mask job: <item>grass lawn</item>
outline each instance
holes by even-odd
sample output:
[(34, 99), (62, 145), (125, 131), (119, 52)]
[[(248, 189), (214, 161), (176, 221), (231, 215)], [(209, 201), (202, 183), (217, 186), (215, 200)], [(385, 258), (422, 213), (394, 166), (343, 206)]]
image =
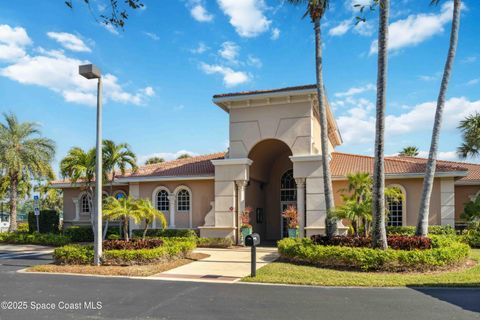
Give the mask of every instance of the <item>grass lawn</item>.
[(422, 286), (439, 286), (462, 287), (480, 287), (480, 249), (475, 249), (471, 251), (471, 259), (478, 263), (472, 267), (459, 268), (458, 270), (438, 272), (422, 273), (387, 273), (343, 271), (307, 266), (298, 265), (282, 262), (274, 262), (257, 270), (257, 278), (246, 277), (241, 281), (248, 282), (277, 283), (328, 286), (347, 286), (370, 287)]
[(199, 253), (194, 253), (189, 258), (179, 259), (167, 262), (147, 265), (127, 266), (103, 266), (81, 265), (55, 265), (53, 264), (32, 266), (25, 271), (29, 272), (63, 273), (86, 274), (99, 275), (143, 277), (149, 276), (182, 266), (183, 265), (208, 257), (210, 255)]

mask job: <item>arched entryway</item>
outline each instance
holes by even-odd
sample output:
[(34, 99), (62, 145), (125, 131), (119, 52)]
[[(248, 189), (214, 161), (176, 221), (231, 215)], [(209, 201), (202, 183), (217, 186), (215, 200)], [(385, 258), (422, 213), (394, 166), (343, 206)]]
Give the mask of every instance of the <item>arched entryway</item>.
[(254, 146), (247, 157), (253, 161), (250, 170), (250, 177), (246, 191), (245, 204), (253, 209), (252, 220), (253, 230), (261, 235), (261, 238), (265, 240), (278, 240), (287, 235), (286, 224), (281, 216), (282, 211), (287, 205), (296, 205), (296, 185), (293, 176), (293, 164), (289, 158), (292, 154), (291, 150), (284, 142), (273, 139), (268, 139), (262, 141)]

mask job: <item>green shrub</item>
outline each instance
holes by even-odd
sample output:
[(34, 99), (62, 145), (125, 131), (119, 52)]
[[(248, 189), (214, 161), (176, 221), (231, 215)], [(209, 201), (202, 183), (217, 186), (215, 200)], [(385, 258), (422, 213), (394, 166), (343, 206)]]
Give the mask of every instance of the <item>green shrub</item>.
[[(194, 239), (188, 238), (163, 238), (164, 245), (160, 247), (152, 249), (128, 250), (106, 250), (103, 252), (102, 263), (105, 265), (140, 265), (168, 261), (185, 257), (189, 255), (196, 246)], [(74, 244), (55, 249), (53, 256), (56, 264), (93, 264), (93, 245), (84, 245)]]
[[(456, 235), (456, 233), (455, 229), (451, 226), (450, 225), (440, 226), (434, 225), (436, 226), (429, 226), (428, 231), (430, 236), (431, 235)], [(406, 235), (415, 235), (415, 229), (417, 229), (413, 226), (388, 226), (387, 229), (387, 234)]]
[[(39, 233), (58, 233), (59, 231), (60, 215), (57, 211), (53, 210), (41, 210), (39, 217)], [(37, 231), (36, 217), (33, 212), (28, 212), (28, 220), (29, 232), (33, 233)]]
[(316, 245), (309, 239), (297, 239), (287, 238), (278, 242), (278, 248), (281, 255), (284, 259), (324, 267), (346, 268), (359, 269), (365, 271), (375, 270), (380, 271), (410, 271), (414, 270), (421, 271), (430, 270), (442, 267), (458, 264), (464, 261), (469, 255), (469, 247), (451, 237), (434, 236), (432, 239), (432, 249), (422, 250), (377, 250), (379, 249)]
[[(72, 226), (65, 229), (64, 228), (63, 235), (70, 237), (72, 242), (93, 242), (94, 238), (93, 231), (91, 226)], [(119, 228), (115, 226), (110, 226), (107, 231), (107, 239), (113, 235), (120, 237), (119, 232)], [(116, 239), (111, 239), (114, 240)]]
[(41, 233), (33, 232), (35, 233), (21, 232), (7, 232), (3, 233), (0, 233), (0, 243), (19, 244), (30, 244), (52, 246), (62, 246), (71, 242), (69, 237), (63, 235), (50, 233)]
[(199, 237), (200, 238), (197, 238), (197, 247), (216, 248), (228, 248), (233, 246), (233, 242), (231, 238), (203, 238)]
[(28, 222), (21, 222), (17, 224), (17, 232), (29, 232), (29, 227)]
[(94, 253), (92, 245), (82, 245), (74, 244), (72, 245), (68, 245), (55, 249), (53, 253), (53, 257), (56, 264), (60, 264), (65, 265), (67, 264), (72, 265), (87, 265), (93, 263)]
[(472, 248), (480, 248), (480, 221), (478, 222), (473, 222), (469, 224), (467, 228), (464, 232), (464, 236), (463, 237), (465, 242), (469, 244)]
[[(148, 229), (147, 232), (146, 236), (149, 237), (183, 237), (181, 238), (188, 237), (197, 237), (197, 233), (193, 230), (189, 229)], [(143, 235), (143, 230), (132, 230), (132, 235), (135, 237), (142, 237)]]

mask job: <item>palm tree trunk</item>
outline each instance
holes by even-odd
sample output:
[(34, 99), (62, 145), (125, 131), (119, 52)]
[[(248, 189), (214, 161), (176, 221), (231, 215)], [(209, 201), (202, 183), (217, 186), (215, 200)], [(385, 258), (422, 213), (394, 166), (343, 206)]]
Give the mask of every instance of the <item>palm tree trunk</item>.
[(90, 212), (90, 219), (92, 230), (95, 237), (96, 230), (95, 225), (95, 218), (94, 220), (95, 214), (95, 207), (93, 204), (93, 190), (91, 186), (87, 187), (87, 194), (88, 204)]
[(128, 217), (124, 217), (123, 220), (123, 227), (124, 239), (127, 241), (129, 241), (128, 223)]
[(18, 192), (17, 194), (18, 184), (18, 174), (12, 174), (10, 177), (10, 222), (9, 231), (12, 232), (17, 231), (17, 200)]
[(449, 48), (438, 98), (430, 147), (429, 156), (426, 166), (426, 171), (424, 179), (416, 231), (416, 236), (426, 236), (428, 232), (429, 209), (430, 201), (433, 185), (436, 166), (436, 162), (440, 132), (441, 128), (446, 95), (451, 74), (453, 68), (453, 64), (456, 52), (460, 22), (461, 0), (454, 0), (454, 6)]
[(322, 43), (321, 36), (320, 19), (316, 19), (314, 22), (316, 56), (316, 69), (317, 91), (320, 123), (322, 162), (325, 201), (327, 214), (326, 215), (326, 233), (329, 238), (333, 236), (336, 233), (337, 229), (336, 219), (330, 214), (334, 208), (334, 202), (329, 157), (328, 130), (327, 116), (323, 80)]
[(109, 224), (109, 220), (105, 219), (105, 224), (103, 234), (103, 240), (107, 239), (106, 238)]
[(378, 57), (377, 90), (376, 113), (375, 155), (373, 182), (373, 195), (372, 214), (373, 218), (372, 245), (375, 248), (386, 249), (387, 245), (385, 221), (385, 199), (384, 191), (385, 187), (384, 149), (384, 137), (385, 121), (386, 99), (388, 51), (388, 28), (390, 0), (380, 0), (380, 15), (378, 41)]
[(145, 227), (143, 232), (143, 236), (142, 239), (145, 240), (148, 228), (149, 221), (147, 220), (145, 220)]

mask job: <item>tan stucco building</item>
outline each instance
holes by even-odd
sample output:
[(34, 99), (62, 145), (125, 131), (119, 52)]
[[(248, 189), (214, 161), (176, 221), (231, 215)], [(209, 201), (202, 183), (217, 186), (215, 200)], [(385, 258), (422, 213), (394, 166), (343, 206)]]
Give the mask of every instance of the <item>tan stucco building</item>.
[[(308, 236), (325, 232), (325, 208), (321, 157), (320, 130), (315, 85), (217, 95), (212, 99), (215, 104), (229, 114), (229, 152), (206, 155), (143, 166), (138, 171), (117, 177), (112, 191), (107, 187), (105, 192), (114, 196), (123, 194), (138, 198), (151, 199), (155, 206), (165, 214), (170, 228), (191, 228), (199, 230), (201, 237), (228, 237), (238, 239), (239, 214), (246, 206), (253, 207), (252, 223), (254, 231), (260, 233), (264, 240), (277, 240), (287, 235), (286, 224), (280, 213), (289, 205), (295, 205), (299, 212), (300, 234)], [(430, 223), (440, 225), (459, 223), (463, 205), (480, 191), (480, 165), (442, 161), (438, 161), (430, 209)], [(386, 157), (386, 186), (397, 186), (404, 194), (404, 201), (390, 204), (390, 225), (415, 225), (417, 217), (426, 159), (411, 157)], [(341, 203), (339, 190), (345, 187), (347, 174), (357, 172), (373, 172), (373, 157), (335, 152), (335, 148), (343, 142), (330, 107), (327, 112), (328, 124), (329, 150), (324, 151), (330, 154), (336, 205)], [(64, 190), (64, 225), (89, 224), (89, 215), (85, 195), (79, 186), (72, 185), (67, 181), (57, 181), (55, 185)], [(348, 228), (339, 221), (338, 230), (344, 233)]]

